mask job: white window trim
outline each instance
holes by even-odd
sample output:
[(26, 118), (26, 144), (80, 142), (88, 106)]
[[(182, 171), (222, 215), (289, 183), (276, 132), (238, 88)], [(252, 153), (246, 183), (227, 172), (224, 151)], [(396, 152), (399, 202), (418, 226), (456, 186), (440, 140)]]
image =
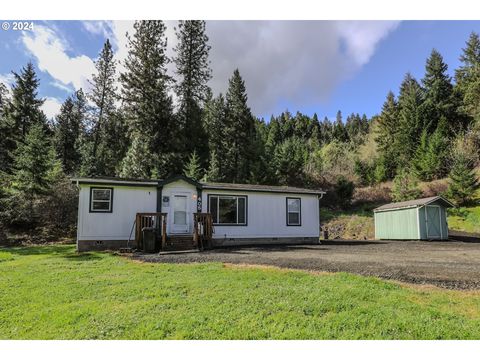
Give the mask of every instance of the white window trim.
[[(89, 211), (92, 213), (111, 213), (113, 210), (113, 188), (94, 187), (90, 187), (90, 196)], [(109, 192), (109, 200), (95, 200), (94, 198), (94, 194), (96, 190), (100, 190), (103, 191), (108, 190)], [(108, 203), (109, 205), (108, 209), (94, 209), (93, 205), (95, 204), (93, 203)]]

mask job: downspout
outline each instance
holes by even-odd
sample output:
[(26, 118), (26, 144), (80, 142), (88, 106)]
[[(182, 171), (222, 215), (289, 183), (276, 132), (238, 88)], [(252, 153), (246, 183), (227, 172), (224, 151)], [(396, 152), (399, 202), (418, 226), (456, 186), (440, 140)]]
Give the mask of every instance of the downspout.
[[(80, 214), (80, 210), (79, 206), (77, 206), (77, 234), (76, 249), (77, 253), (79, 250), (79, 232)], [(80, 202), (80, 191), (81, 189), (79, 185), (79, 181), (77, 178), (76, 183), (76, 187), (79, 193), (79, 200)], [(77, 204), (77, 205), (79, 205), (79, 201)]]
[[(322, 228), (321, 227), (321, 218), (320, 214), (321, 206), (321, 201), (320, 201), (323, 197), (325, 193), (321, 193), (321, 194), (317, 196), (318, 200), (318, 208), (319, 212), (318, 216), (319, 224), (319, 233), (320, 233)], [(321, 244), (320, 235), (318, 240), (319, 242), (319, 244)]]

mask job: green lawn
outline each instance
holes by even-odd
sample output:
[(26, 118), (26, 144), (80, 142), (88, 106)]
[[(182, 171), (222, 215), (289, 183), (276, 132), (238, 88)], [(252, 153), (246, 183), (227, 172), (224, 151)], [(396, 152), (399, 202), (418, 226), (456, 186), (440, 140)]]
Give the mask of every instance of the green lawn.
[(480, 339), (480, 293), (450, 291), (428, 288), (413, 288), (375, 279), (342, 273), (329, 275), (263, 268), (225, 267), (219, 263), (183, 265), (145, 264), (107, 253), (76, 254), (72, 245), (7, 249), (0, 249), (0, 339), (295, 339)]

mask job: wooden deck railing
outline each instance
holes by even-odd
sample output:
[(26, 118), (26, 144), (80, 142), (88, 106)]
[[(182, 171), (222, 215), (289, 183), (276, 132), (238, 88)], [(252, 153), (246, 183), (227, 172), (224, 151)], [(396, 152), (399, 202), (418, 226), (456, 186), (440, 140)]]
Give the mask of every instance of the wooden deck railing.
[(154, 213), (136, 213), (135, 240), (137, 249), (143, 249), (142, 236), (142, 232), (143, 228), (148, 227), (152, 227), (156, 229), (157, 238), (161, 238), (161, 249), (165, 248), (166, 242), (166, 223), (167, 213), (152, 212)]
[(193, 236), (194, 244), (201, 250), (212, 247), (212, 239), (214, 231), (212, 215), (209, 213), (194, 213), (194, 232)]

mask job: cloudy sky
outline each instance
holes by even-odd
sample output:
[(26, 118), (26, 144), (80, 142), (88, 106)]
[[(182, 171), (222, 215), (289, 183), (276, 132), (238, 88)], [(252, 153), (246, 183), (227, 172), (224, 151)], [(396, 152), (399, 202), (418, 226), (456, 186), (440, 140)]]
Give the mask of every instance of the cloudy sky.
[[(278, 114), (285, 109), (334, 118), (337, 109), (346, 114), (353, 112), (365, 113), (369, 116), (378, 113), (389, 89), (396, 92), (405, 73), (410, 70), (417, 78), (422, 78), (425, 60), (433, 47), (439, 50), (449, 65), (451, 74), (458, 63), (458, 57), (471, 31), (480, 32), (480, 22), (424, 21), (395, 22), (389, 21), (207, 21), (207, 30), (212, 49), (210, 56), (213, 75), (210, 85), (215, 93), (224, 92), (229, 78), (235, 68), (239, 69), (246, 82), (250, 106), (255, 115), (269, 119), (271, 114)], [(11, 71), (19, 71), (30, 59), (36, 67), (41, 81), (39, 95), (46, 99), (44, 109), (49, 117), (54, 116), (63, 100), (76, 89), (82, 87), (88, 89), (88, 79), (94, 71), (94, 62), (106, 38), (111, 39), (120, 65), (127, 53), (125, 32), (132, 32), (133, 21), (84, 22), (80, 21), (35, 21), (32, 31), (0, 31), (0, 81), (8, 83), (12, 81)], [(174, 21), (167, 21), (169, 53), (175, 45)]]

